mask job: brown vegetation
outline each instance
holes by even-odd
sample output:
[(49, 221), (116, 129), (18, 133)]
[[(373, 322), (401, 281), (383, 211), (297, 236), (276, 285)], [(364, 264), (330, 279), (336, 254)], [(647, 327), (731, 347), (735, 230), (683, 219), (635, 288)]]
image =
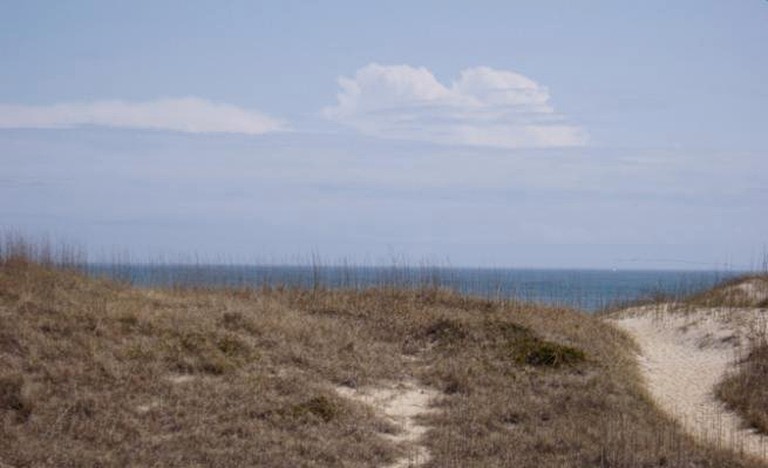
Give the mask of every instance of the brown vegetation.
[(751, 274), (737, 277), (724, 282), (715, 287), (694, 295), (685, 299), (684, 303), (688, 305), (703, 307), (747, 307), (768, 308), (768, 275), (764, 274)]
[[(737, 370), (718, 386), (716, 395), (732, 409), (738, 412), (750, 426), (764, 434), (768, 434), (768, 339), (765, 328), (753, 331), (750, 346), (745, 358), (737, 364)], [(714, 290), (704, 297), (710, 301), (720, 300), (728, 305), (768, 308), (768, 275), (762, 274), (747, 277)]]
[(379, 435), (392, 429), (386, 420), (361, 403), (343, 398), (334, 389), (339, 386), (354, 387), (413, 378), (443, 393), (424, 422), (431, 428), (424, 441), (432, 456), (428, 466), (756, 466), (747, 460), (696, 445), (653, 407), (643, 392), (628, 338), (600, 320), (570, 310), (474, 299), (439, 290), (374, 289), (363, 291), (276, 289), (148, 290), (87, 278), (76, 272), (43, 266), (20, 255), (5, 255), (0, 263), (0, 462), (13, 466), (191, 466), (382, 466), (395, 460), (405, 450)]
[[(717, 386), (716, 393), (717, 397), (724, 401), (730, 409), (738, 412), (749, 426), (764, 434), (768, 434), (768, 341), (765, 336), (766, 330), (754, 330), (746, 357), (737, 363), (736, 371)], [(686, 301), (687, 305), (697, 306), (727, 308), (768, 308), (768, 274), (753, 274), (732, 279), (716, 287), (693, 296)]]
[(729, 408), (738, 412), (750, 426), (764, 434), (768, 434), (768, 344), (763, 342), (752, 348), (744, 361), (740, 363), (737, 371), (720, 384), (717, 389), (717, 396), (725, 402)]

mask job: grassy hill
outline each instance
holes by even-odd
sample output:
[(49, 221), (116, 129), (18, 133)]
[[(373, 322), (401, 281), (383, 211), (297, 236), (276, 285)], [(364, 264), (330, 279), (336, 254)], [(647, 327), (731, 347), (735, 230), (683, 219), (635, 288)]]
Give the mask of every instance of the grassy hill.
[(411, 448), (385, 436), (401, 430), (373, 407), (345, 397), (340, 388), (354, 389), (410, 380), (440, 393), (429, 413), (418, 420), (429, 428), (421, 441), (431, 455), (425, 466), (700, 466), (723, 467), (758, 466), (744, 458), (697, 445), (648, 401), (635, 364), (632, 341), (600, 319), (571, 310), (469, 298), (441, 290), (372, 289), (363, 291), (280, 289), (139, 289), (113, 282), (88, 278), (76, 271), (43, 265), (22, 255), (5, 255), (0, 263), (0, 466), (385, 466), (408, 454)]

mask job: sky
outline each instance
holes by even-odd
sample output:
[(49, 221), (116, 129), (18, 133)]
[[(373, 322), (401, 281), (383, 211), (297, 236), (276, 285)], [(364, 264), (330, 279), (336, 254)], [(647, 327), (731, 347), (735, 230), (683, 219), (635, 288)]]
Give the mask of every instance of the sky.
[(136, 260), (185, 256), (241, 262), (295, 263), (310, 257), (369, 264), (400, 262), (489, 267), (660, 269), (736, 269), (760, 267), (768, 249), (768, 0), (533, 1), (131, 1), (0, 1), (0, 230), (64, 239), (85, 246), (94, 260), (127, 251)]

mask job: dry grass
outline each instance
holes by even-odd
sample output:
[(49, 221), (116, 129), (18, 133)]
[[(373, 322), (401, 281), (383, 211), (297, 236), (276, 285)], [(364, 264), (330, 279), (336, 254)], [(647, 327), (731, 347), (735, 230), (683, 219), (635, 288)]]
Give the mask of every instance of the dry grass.
[(146, 290), (87, 278), (76, 272), (59, 270), (13, 255), (0, 261), (0, 462), (13, 466), (382, 466), (402, 455), (402, 449), (379, 435), (392, 429), (386, 420), (361, 404), (341, 397), (333, 389), (340, 385), (353, 387), (413, 378), (444, 393), (425, 422), (431, 427), (424, 441), (433, 456), (428, 466), (758, 466), (744, 459), (696, 445), (650, 404), (640, 382), (629, 339), (599, 319), (569, 310), (473, 299), (438, 290), (373, 289), (360, 292), (317, 289), (205, 290)]
[(724, 282), (715, 287), (689, 297), (683, 301), (688, 305), (702, 307), (749, 307), (768, 308), (768, 274), (751, 274), (737, 277)]
[(768, 343), (764, 342), (751, 348), (747, 357), (740, 363), (738, 371), (731, 375), (716, 388), (716, 395), (727, 404), (729, 408), (739, 413), (749, 425), (764, 434), (768, 434)]
[[(764, 326), (754, 331), (746, 357), (737, 366), (737, 370), (717, 387), (717, 396), (727, 404), (729, 408), (739, 413), (749, 425), (764, 434), (768, 434), (768, 339)], [(703, 297), (696, 299), (712, 302), (722, 302), (729, 306), (745, 306), (761, 308), (768, 308), (768, 275), (762, 274), (745, 277), (715, 289)]]
[[(676, 295), (671, 298), (663, 298), (649, 306), (612, 313), (615, 319), (625, 314), (652, 314), (656, 322), (674, 328), (675, 318), (689, 317), (690, 323), (680, 326), (681, 342), (686, 339), (682, 335), (690, 336), (691, 327), (696, 328), (698, 322), (712, 320), (726, 327), (722, 336), (717, 337), (715, 331), (708, 332), (697, 345), (700, 349), (732, 343), (735, 347), (731, 354), (737, 356), (732, 369), (721, 382), (714, 387), (715, 395), (740, 416), (745, 426), (752, 428), (763, 434), (768, 434), (768, 344), (766, 324), (768, 301), (768, 274), (756, 273), (729, 279), (707, 290), (691, 295)], [(752, 431), (736, 431), (743, 433), (745, 438), (752, 438)], [(734, 441), (743, 447), (748, 441), (738, 438)], [(726, 433), (726, 429), (719, 427), (720, 434)]]
[[(764, 329), (755, 332), (745, 358), (737, 363), (737, 370), (717, 386), (716, 395), (727, 404), (730, 409), (738, 412), (749, 426), (764, 434), (768, 434), (768, 342)], [(768, 274), (754, 274), (733, 279), (688, 299), (686, 305), (694, 306), (736, 308), (741, 307), (768, 308)]]

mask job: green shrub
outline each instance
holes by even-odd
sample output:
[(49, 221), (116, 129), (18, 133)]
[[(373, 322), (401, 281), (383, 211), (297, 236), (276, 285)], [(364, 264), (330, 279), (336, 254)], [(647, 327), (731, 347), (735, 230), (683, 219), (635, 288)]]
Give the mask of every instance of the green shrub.
[(293, 406), (291, 412), (293, 417), (301, 418), (310, 415), (318, 418), (327, 423), (336, 417), (338, 413), (338, 409), (334, 402), (323, 396), (319, 396), (310, 399), (300, 404)]
[(549, 367), (556, 368), (567, 365), (572, 365), (583, 362), (586, 358), (584, 352), (576, 348), (551, 342), (540, 340), (531, 340), (523, 346), (519, 359), (526, 364), (534, 366)]

